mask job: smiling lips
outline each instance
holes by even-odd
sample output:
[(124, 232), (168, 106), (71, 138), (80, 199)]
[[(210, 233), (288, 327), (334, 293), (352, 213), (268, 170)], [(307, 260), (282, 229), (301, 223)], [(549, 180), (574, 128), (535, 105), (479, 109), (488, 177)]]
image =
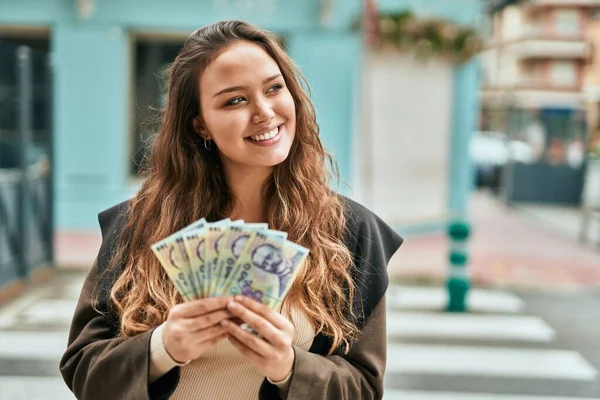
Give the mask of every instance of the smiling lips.
[(282, 125), (279, 125), (270, 131), (264, 134), (256, 135), (246, 138), (251, 142), (256, 144), (265, 145), (269, 145), (278, 142), (281, 136), (281, 129)]

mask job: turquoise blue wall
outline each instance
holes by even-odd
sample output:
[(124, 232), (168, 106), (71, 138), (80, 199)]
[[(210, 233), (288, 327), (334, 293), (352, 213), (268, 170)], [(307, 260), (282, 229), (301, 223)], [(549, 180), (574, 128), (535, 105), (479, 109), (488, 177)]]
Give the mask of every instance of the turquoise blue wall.
[(212, 1), (206, 0), (95, 0), (96, 11), (89, 20), (79, 20), (72, 0), (2, 0), (0, 4), (0, 26), (48, 27), (51, 33), (51, 47), (55, 63), (54, 117), (56, 185), (55, 211), (57, 230), (91, 230), (97, 227), (96, 215), (98, 211), (130, 196), (138, 188), (128, 175), (130, 151), (130, 56), (130, 32), (151, 31), (187, 33), (200, 26), (220, 19), (241, 18), (287, 36), (291, 56), (297, 61), (313, 89), (313, 98), (317, 108), (323, 141), (338, 160), (342, 180), (352, 182), (350, 145), (353, 126), (353, 108), (357, 73), (356, 69), (360, 63), (360, 39), (357, 33), (351, 32), (350, 25), (359, 12), (361, 0), (334, 0), (331, 23), (324, 27), (318, 23), (319, 0), (275, 1), (277, 5), (274, 12), (245, 9), (245, 1), (231, 0)]
[[(311, 87), (323, 142), (326, 148), (333, 152), (340, 168), (340, 176), (344, 182), (351, 183), (351, 177), (353, 120), (355, 104), (354, 100), (355, 88), (359, 83), (356, 72), (360, 64), (359, 60), (347, 65), (342, 64), (355, 59), (360, 52), (361, 40), (354, 36), (335, 32), (325, 33), (307, 33), (295, 35), (290, 42), (290, 49), (295, 49), (292, 53), (294, 58), (304, 72)], [(346, 186), (340, 185), (339, 189), (344, 193)], [(339, 132), (344, 134), (329, 134), (333, 132)], [(337, 50), (331, 53), (332, 48)]]
[[(128, 174), (130, 151), (130, 32), (153, 31), (187, 33), (201, 25), (220, 19), (241, 18), (287, 36), (290, 54), (300, 66), (311, 86), (325, 145), (337, 158), (342, 179), (351, 184), (351, 144), (355, 121), (357, 86), (360, 73), (361, 42), (358, 35), (348, 28), (360, 12), (361, 0), (333, 0), (332, 20), (326, 27), (320, 26), (318, 16), (319, 0), (286, 1), (276, 0), (277, 8), (272, 12), (246, 9), (242, 0), (171, 0), (95, 0), (96, 10), (90, 20), (78, 19), (73, 0), (2, 0), (0, 4), (0, 26), (48, 27), (51, 32), (51, 41), (55, 64), (55, 112), (56, 222), (58, 230), (97, 229), (96, 212), (133, 194), (137, 187)], [(456, 68), (453, 96), (452, 143), (449, 170), (450, 190), (448, 202), (452, 214), (466, 214), (468, 194), (472, 185), (471, 168), (467, 154), (471, 133), (475, 130), (477, 114), (478, 61)], [(462, 24), (474, 25), (481, 10), (481, 0), (378, 0), (379, 7), (384, 10), (411, 9), (421, 16), (446, 18)]]

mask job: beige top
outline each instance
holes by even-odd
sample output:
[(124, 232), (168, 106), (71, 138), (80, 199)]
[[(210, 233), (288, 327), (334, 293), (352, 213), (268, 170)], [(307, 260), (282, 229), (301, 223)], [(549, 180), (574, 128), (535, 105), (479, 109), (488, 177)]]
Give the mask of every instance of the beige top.
[[(151, 339), (150, 364), (150, 374), (149, 379), (151, 383), (176, 366), (181, 366), (181, 377), (177, 388), (169, 399), (178, 400), (208, 399), (213, 400), (228, 399), (256, 399), (264, 378), (256, 367), (226, 340), (219, 342), (213, 349), (187, 364), (181, 365), (174, 361), (165, 350), (162, 339), (162, 324), (153, 333)], [(292, 307), (290, 320), (295, 324), (296, 331), (293, 341), (294, 345), (305, 350), (311, 347), (315, 333), (305, 314)], [(290, 376), (286, 380), (276, 383), (282, 395), (287, 391)]]

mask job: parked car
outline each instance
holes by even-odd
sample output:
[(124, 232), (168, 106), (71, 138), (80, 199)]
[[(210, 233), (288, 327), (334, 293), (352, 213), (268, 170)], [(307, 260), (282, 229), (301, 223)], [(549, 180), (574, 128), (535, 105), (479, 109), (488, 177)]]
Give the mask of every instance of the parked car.
[(505, 133), (496, 131), (476, 131), (473, 136), (470, 147), (470, 155), (475, 167), (476, 174), (475, 178), (477, 187), (488, 187), (494, 190), (499, 190), (503, 170), (509, 160), (516, 162), (526, 163), (530, 163), (534, 162), (534, 152), (532, 148), (528, 143), (517, 140), (509, 140)]

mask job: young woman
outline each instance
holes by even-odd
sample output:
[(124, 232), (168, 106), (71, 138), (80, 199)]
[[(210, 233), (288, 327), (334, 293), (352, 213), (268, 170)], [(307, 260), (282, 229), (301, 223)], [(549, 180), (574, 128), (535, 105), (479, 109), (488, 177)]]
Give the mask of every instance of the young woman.
[[(193, 32), (168, 71), (168, 92), (161, 127), (153, 145), (145, 181), (136, 196), (99, 214), (103, 240), (99, 254), (86, 280), (74, 315), (67, 349), (59, 365), (65, 381), (78, 398), (86, 400), (127, 399), (381, 399), (386, 356), (385, 293), (388, 283), (385, 266), (403, 240), (369, 210), (331, 190), (327, 162), (329, 157), (321, 144), (313, 106), (304, 89), (300, 72), (272, 35), (245, 22), (224, 20)], [(247, 298), (214, 297), (184, 303), (152, 252), (150, 245), (202, 217), (212, 222), (227, 217), (253, 222), (268, 222), (271, 228), (287, 232), (289, 239), (311, 250), (279, 313)], [(253, 335), (238, 327), (239, 320), (252, 326), (259, 335)]]

